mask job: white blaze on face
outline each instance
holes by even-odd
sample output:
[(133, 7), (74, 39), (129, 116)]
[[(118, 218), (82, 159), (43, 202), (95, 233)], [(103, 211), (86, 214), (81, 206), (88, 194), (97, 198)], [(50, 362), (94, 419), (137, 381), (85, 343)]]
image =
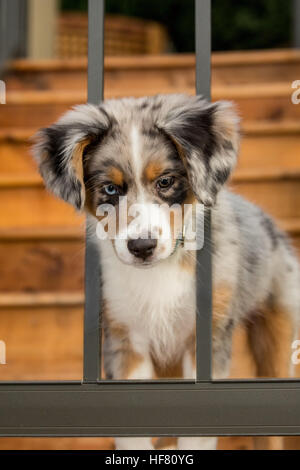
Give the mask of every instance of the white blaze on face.
[(144, 190), (141, 180), (142, 178), (142, 166), (141, 143), (141, 136), (138, 127), (134, 124), (131, 129), (131, 135), (130, 133), (131, 142), (131, 146), (132, 166), (134, 174), (135, 182), (137, 186), (138, 193), (138, 197), (143, 200)]
[(130, 221), (127, 226), (120, 231), (115, 241), (115, 249), (120, 259), (127, 264), (132, 264), (139, 262), (129, 251), (127, 247), (128, 239), (147, 238), (153, 238), (157, 239), (157, 246), (151, 260), (154, 262), (168, 257), (172, 252), (173, 247), (171, 230), (170, 229), (170, 220), (166, 205), (160, 205), (151, 202), (151, 195), (147, 196), (147, 192), (142, 180), (143, 170), (143, 164), (141, 138), (140, 129), (135, 125), (133, 125), (130, 132), (131, 146), (132, 165), (137, 191), (137, 196), (136, 203), (131, 205), (128, 209), (128, 214)]

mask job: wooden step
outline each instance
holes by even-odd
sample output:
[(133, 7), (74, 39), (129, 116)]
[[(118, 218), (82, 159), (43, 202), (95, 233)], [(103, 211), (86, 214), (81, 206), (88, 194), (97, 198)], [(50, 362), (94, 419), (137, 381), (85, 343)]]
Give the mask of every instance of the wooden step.
[[(298, 119), (300, 115), (300, 107), (291, 102), (292, 90), (290, 82), (253, 85), (237, 85), (213, 87), (212, 92), (213, 101), (223, 99), (234, 101), (241, 116), (246, 120), (267, 120), (278, 122), (285, 120)], [(7, 105), (0, 107), (0, 127), (15, 127), (37, 127), (51, 124), (64, 112), (73, 105), (86, 102), (86, 91), (54, 91), (15, 91), (7, 93)], [(147, 88), (144, 83), (142, 88), (132, 88), (132, 86), (121, 89), (108, 89), (105, 94), (105, 98), (119, 98), (125, 96), (136, 96), (153, 95), (157, 93), (170, 93), (185, 92), (193, 95), (195, 90), (191, 87), (178, 87), (175, 83), (174, 87), (162, 87), (156, 88), (152, 85)]]
[(13, 186), (8, 186), (6, 181), (0, 188), (0, 211), (1, 215), (0, 220), (0, 229), (14, 227), (12, 228), (29, 227), (38, 227), (42, 226), (49, 227), (54, 227), (58, 225), (62, 226), (77, 227), (84, 223), (84, 217), (78, 215), (73, 208), (66, 203), (54, 197), (44, 189), (40, 180), (25, 186), (23, 180), (22, 185), (17, 184)]
[[(0, 367), (0, 381), (19, 380), (82, 380), (83, 322), (83, 308), (82, 299), (73, 300), (75, 295), (64, 293), (59, 296), (53, 292), (54, 304), (47, 294), (41, 293), (35, 296), (26, 296), (15, 293), (14, 297), (10, 299), (0, 295), (0, 336), (6, 344), (7, 357), (6, 358), (7, 364)], [(233, 361), (231, 371), (231, 377), (238, 378), (253, 378), (253, 372), (252, 363), (245, 339), (245, 332), (240, 328), (235, 331), (233, 342)]]
[(286, 219), (278, 220), (277, 222), (279, 226), (280, 227), (288, 234), (293, 245), (296, 251), (300, 258), (300, 220), (296, 218), (289, 218), (291, 219)]
[[(114, 450), (115, 448), (113, 438), (79, 438), (81, 437), (71, 438), (66, 437), (64, 438), (34, 438), (29, 437), (25, 438), (0, 438), (0, 450), (3, 451), (7, 450), (11, 451), (16, 450), (27, 450), (31, 451), (35, 450), (52, 451), (52, 450), (56, 451), (65, 450), (69, 451), (76, 450), (89, 450), (87, 451), (96, 450), (96, 451), (103, 450)], [(239, 444), (234, 441), (233, 445)], [(245, 438), (241, 441), (244, 442)]]
[[(83, 224), (84, 220), (83, 216), (79, 216), (72, 207), (56, 198), (45, 190), (41, 178), (37, 175), (16, 176), (12, 175), (0, 175), (0, 228), (19, 227), (35, 227), (44, 226), (51, 227), (59, 225), (64, 226), (78, 227)], [(259, 169), (241, 169), (236, 171), (232, 179), (232, 185), (233, 190), (260, 205), (274, 216), (279, 218), (294, 217), (300, 216), (300, 168), (261, 168)]]
[[(51, 230), (46, 228), (14, 230), (0, 230), (0, 296), (5, 293), (11, 295), (16, 291), (28, 295), (35, 295), (41, 291), (45, 293), (57, 292), (59, 295), (66, 291), (74, 293), (83, 292), (84, 286), (84, 237), (81, 231), (64, 227)], [(289, 235), (300, 255), (300, 218), (291, 217), (277, 220), (279, 224)]]
[(234, 192), (240, 194), (252, 202), (256, 203), (273, 216), (279, 219), (292, 218), (296, 218), (300, 217), (300, 170), (296, 171), (295, 169), (290, 170), (286, 169), (282, 170), (278, 169), (272, 170), (269, 169), (264, 171), (260, 170), (248, 170), (236, 172), (230, 185)]
[(0, 231), (0, 293), (17, 291), (29, 294), (42, 291), (47, 292), (60, 292), (67, 291), (74, 292), (83, 291), (84, 285), (84, 259), (85, 241), (82, 233), (69, 233), (65, 230), (58, 230), (54, 233), (44, 228), (38, 230), (32, 229), (31, 234), (27, 227), (27, 230), (12, 230)]
[[(212, 85), (223, 85), (259, 83), (270, 83), (276, 81), (294, 81), (300, 74), (300, 58), (298, 50), (287, 49), (287, 50), (251, 51), (212, 53)], [(159, 89), (175, 84), (179, 87), (195, 87), (195, 56), (191, 54), (174, 54), (169, 55), (153, 56), (107, 57), (105, 61), (105, 84), (107, 89), (128, 88), (128, 84), (132, 84), (134, 88), (140, 88), (141, 83), (150, 83)], [(5, 78), (8, 90), (29, 89), (41, 90), (58, 89), (86, 89), (87, 67), (87, 59), (52, 60), (19, 60), (12, 62), (7, 70)]]
[(35, 297), (31, 294), (25, 295), (17, 293), (6, 296), (0, 295), (0, 337), (6, 344), (6, 356), (7, 365), (0, 365), (0, 380), (81, 380), (82, 376), (83, 321), (83, 296), (79, 297), (73, 293), (57, 295), (56, 291), (53, 295), (53, 303), (47, 294), (39, 294)]
[(0, 309), (30, 308), (33, 309), (39, 308), (66, 307), (66, 308), (83, 307), (84, 303), (84, 296), (83, 292), (55, 292), (41, 292), (33, 293), (29, 292), (23, 293), (17, 292), (4, 293), (0, 292)]
[[(270, 121), (246, 121), (242, 123), (242, 134), (241, 147), (238, 168), (244, 169), (249, 168), (271, 168), (275, 167), (286, 168), (300, 168), (300, 123), (297, 121), (285, 121), (278, 123)], [(0, 131), (0, 174), (5, 175), (19, 175), (28, 176), (37, 174), (37, 168), (31, 154), (31, 145), (30, 140), (35, 133), (37, 129), (13, 129), (5, 128)]]
[(245, 121), (242, 125), (242, 133), (241, 146), (238, 167), (242, 169), (259, 168), (265, 169), (270, 168), (300, 168), (300, 126), (298, 121), (284, 121), (279, 123), (267, 121), (257, 122)]
[[(7, 450), (11, 451), (16, 450), (25, 450), (30, 451), (34, 450), (55, 451), (64, 450), (68, 451), (85, 450), (89, 451), (92, 450), (108, 450), (113, 451), (115, 448), (113, 438), (82, 438), (79, 437), (75, 438), (0, 438), (0, 450)], [(253, 437), (242, 436), (240, 437), (222, 437), (218, 439), (218, 450), (238, 450), (242, 451), (254, 449)], [(300, 437), (284, 437), (285, 450), (300, 450)]]
[(293, 49), (285, 49), (275, 50), (246, 51), (226, 52), (213, 53), (212, 58), (212, 81), (214, 85), (264, 83), (270, 83), (278, 81), (292, 81), (299, 75), (300, 61), (300, 55), (299, 50)]

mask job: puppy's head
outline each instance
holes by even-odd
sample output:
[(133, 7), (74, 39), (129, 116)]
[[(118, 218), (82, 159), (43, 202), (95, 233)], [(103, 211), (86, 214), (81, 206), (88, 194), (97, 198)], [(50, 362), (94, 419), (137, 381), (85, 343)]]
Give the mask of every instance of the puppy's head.
[[(54, 126), (38, 131), (34, 154), (47, 187), (58, 196), (71, 204), (78, 210), (86, 210), (102, 220), (104, 215), (103, 207), (111, 207), (116, 218), (115, 236), (111, 238), (117, 256), (125, 263), (140, 266), (146, 266), (167, 258), (181, 245), (184, 220), (183, 208), (187, 204), (194, 204), (196, 200), (208, 207), (214, 206), (218, 192), (228, 178), (236, 162), (238, 147), (238, 119), (231, 104), (226, 102), (209, 103), (198, 96), (176, 95), (159, 95), (149, 98), (112, 100), (104, 102), (101, 106), (81, 105), (68, 112)], [(127, 215), (125, 224), (120, 208)]]

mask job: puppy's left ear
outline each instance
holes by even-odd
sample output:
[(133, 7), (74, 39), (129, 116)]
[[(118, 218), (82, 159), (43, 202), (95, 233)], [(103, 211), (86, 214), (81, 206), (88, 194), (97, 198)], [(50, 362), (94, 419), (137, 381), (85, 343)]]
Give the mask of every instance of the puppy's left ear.
[(167, 108), (163, 123), (159, 125), (175, 144), (186, 168), (189, 180), (193, 191), (198, 200), (206, 206), (213, 206), (218, 192), (227, 180), (236, 163), (239, 144), (239, 118), (232, 103), (224, 101), (211, 103), (197, 96), (173, 95)]

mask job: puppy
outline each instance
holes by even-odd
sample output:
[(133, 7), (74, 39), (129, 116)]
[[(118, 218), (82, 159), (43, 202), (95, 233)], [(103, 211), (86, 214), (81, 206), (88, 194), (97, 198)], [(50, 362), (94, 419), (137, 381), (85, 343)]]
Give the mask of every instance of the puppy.
[[(103, 274), (103, 295), (104, 363), (107, 379), (145, 379), (179, 377), (190, 379), (195, 377), (195, 250), (185, 249), (185, 227), (195, 217), (198, 230), (203, 229), (203, 216), (194, 209), (202, 205), (212, 213), (213, 309), (213, 379), (224, 379), (229, 375), (232, 336), (236, 325), (244, 325), (247, 329), (249, 343), (259, 377), (288, 377), (290, 373), (291, 344), (297, 333), (299, 314), (299, 266), (287, 237), (262, 210), (223, 188), (236, 163), (239, 145), (239, 120), (231, 103), (223, 102), (209, 103), (200, 97), (178, 94), (132, 99), (109, 100), (98, 106), (88, 104), (77, 106), (66, 114), (55, 124), (38, 132), (34, 153), (47, 188), (80, 211), (84, 210), (94, 216), (96, 233), (98, 225), (103, 223), (104, 211), (97, 209), (110, 207), (115, 216), (115, 236), (106, 238), (93, 235), (100, 249)], [(216, 438), (178, 438), (178, 449), (216, 449)], [(151, 438), (117, 438), (118, 449), (152, 448)], [(127, 221), (121, 223), (118, 209), (126, 198)], [(136, 204), (143, 210), (137, 224), (129, 209)], [(187, 205), (190, 209), (179, 224), (174, 223)], [(171, 216), (166, 215), (172, 206)]]

